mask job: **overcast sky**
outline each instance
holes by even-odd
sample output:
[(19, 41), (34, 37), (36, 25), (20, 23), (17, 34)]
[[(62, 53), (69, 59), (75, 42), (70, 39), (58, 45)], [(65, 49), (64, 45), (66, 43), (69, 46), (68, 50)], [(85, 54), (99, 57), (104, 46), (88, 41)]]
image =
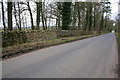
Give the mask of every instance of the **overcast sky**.
[(118, 1), (120, 0), (109, 0), (112, 4), (111, 3), (112, 11), (112, 17), (110, 18), (115, 19), (115, 16), (119, 15), (118, 14)]

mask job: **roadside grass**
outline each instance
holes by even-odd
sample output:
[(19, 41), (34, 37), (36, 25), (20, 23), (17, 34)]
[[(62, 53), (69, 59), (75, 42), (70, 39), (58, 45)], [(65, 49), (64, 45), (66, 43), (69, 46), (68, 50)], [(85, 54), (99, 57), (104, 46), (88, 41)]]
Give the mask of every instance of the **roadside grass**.
[(120, 46), (120, 34), (118, 34), (118, 43)]
[(120, 45), (120, 33), (116, 32), (118, 33), (115, 33), (117, 38), (118, 45)]
[(120, 77), (120, 33), (115, 33), (117, 38), (118, 50), (118, 64), (116, 65), (117, 69), (116, 72), (118, 76), (119, 79)]
[(118, 33), (118, 76), (120, 79), (120, 33)]
[(18, 56), (25, 53), (36, 50), (48, 47), (57, 45), (66, 43), (79, 40), (91, 37), (96, 36), (98, 35), (82, 35), (84, 36), (80, 36), (66, 37), (60, 38), (52, 40), (45, 41), (41, 41), (30, 43), (26, 43), (12, 46), (6, 47), (2, 49), (2, 59), (7, 59), (13, 57)]

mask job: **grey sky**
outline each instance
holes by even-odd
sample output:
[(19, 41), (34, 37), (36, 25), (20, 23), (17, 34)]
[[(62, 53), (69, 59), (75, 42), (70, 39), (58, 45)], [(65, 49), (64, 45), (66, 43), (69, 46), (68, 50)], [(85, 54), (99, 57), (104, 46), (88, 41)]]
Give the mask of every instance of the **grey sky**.
[(110, 18), (114, 19), (115, 19), (115, 18), (118, 14), (118, 1), (120, 0), (109, 0), (112, 4), (111, 3), (112, 11), (112, 17)]

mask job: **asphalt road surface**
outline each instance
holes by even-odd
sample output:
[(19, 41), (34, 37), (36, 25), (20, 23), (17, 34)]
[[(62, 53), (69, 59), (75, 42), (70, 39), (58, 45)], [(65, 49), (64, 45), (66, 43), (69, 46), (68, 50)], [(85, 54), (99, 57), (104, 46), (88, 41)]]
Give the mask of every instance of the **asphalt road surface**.
[(106, 34), (99, 36), (85, 39), (69, 43), (51, 47), (39, 50), (13, 58), (6, 60), (4, 60), (2, 64), (3, 69), (2, 73), (3, 71), (2, 77), (5, 78), (115, 78), (116, 76), (115, 71), (115, 67), (118, 62), (118, 52), (117, 47), (116, 38), (114, 33), (108, 33), (110, 34)]

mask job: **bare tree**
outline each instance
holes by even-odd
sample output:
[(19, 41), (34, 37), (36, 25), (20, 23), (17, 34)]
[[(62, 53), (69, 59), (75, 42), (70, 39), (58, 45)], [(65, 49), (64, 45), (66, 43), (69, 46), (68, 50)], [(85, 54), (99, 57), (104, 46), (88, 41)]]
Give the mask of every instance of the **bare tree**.
[(44, 12), (45, 14), (44, 10), (46, 10), (44, 8), (45, 6), (43, 2), (42, 5), (41, 4), (40, 9), (42, 20), (43, 29), (46, 30), (47, 28), (45, 16)]
[(14, 11), (14, 15), (16, 23), (16, 24), (19, 30), (19, 25), (17, 17), (17, 12), (15, 4), (15, 2), (13, 3)]
[(21, 30), (21, 18), (20, 13), (21, 15), (20, 8), (20, 3), (18, 1), (17, 5), (18, 3), (18, 10), (19, 22), (19, 30)]
[(30, 14), (31, 22), (32, 30), (36, 29), (35, 28), (33, 22), (33, 17), (32, 13), (29, 2), (27, 2), (28, 9)]
[(81, 20), (80, 9), (80, 3), (76, 3), (77, 7), (78, 19), (78, 27), (80, 27), (80, 23), (81, 21), (80, 18)]
[(5, 19), (4, 11), (4, 7), (3, 0), (2, 0), (1, 4), (2, 8), (2, 19), (4, 28), (4, 32), (6, 30)]

